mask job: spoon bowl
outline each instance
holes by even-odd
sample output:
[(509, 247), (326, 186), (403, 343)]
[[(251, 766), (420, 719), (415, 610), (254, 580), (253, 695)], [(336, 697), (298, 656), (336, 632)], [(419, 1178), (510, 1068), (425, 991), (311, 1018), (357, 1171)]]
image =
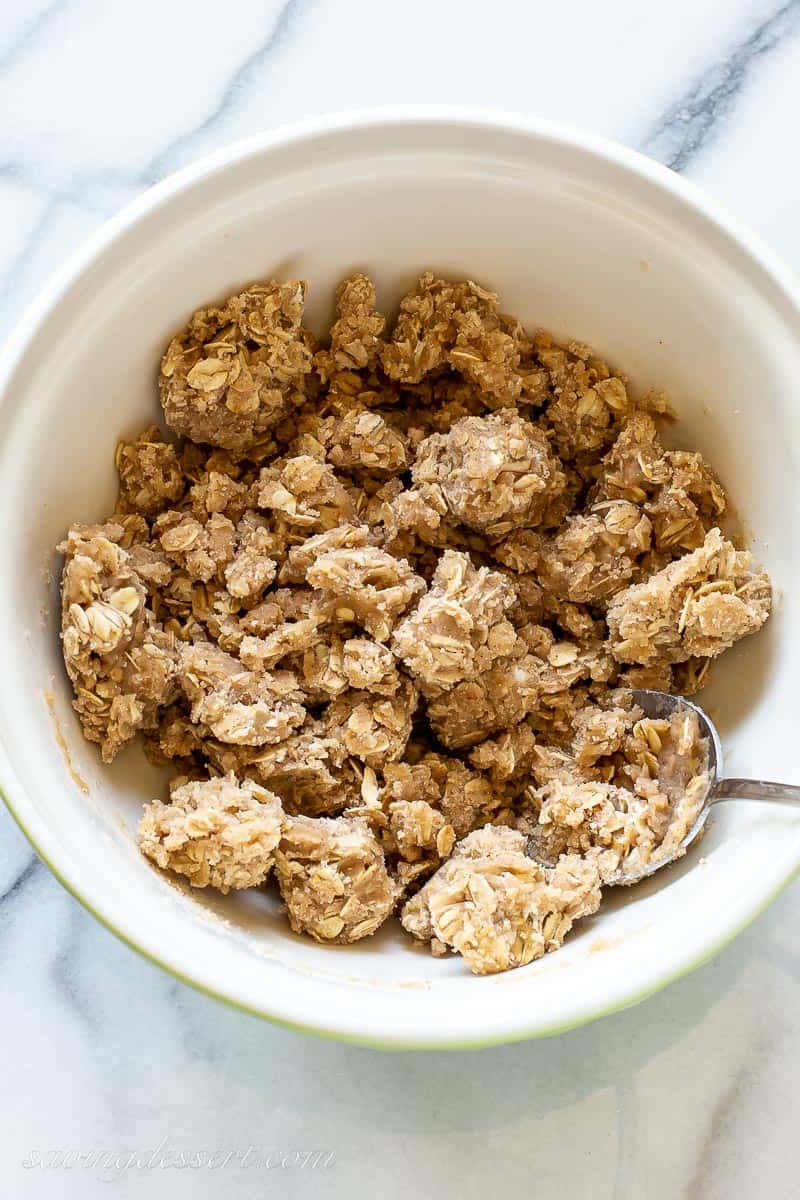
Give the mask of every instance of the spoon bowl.
[(665, 719), (688, 709), (695, 713), (699, 721), (700, 735), (707, 743), (707, 766), (708, 786), (694, 821), (681, 841), (676, 845), (671, 853), (655, 854), (643, 865), (627, 869), (623, 867), (606, 882), (611, 886), (631, 886), (650, 876), (682, 856), (703, 831), (713, 804), (728, 799), (747, 799), (800, 804), (800, 787), (766, 781), (726, 778), (722, 775), (723, 759), (721, 741), (717, 729), (704, 710), (684, 697), (654, 690), (634, 689), (632, 693), (634, 702), (648, 718)]

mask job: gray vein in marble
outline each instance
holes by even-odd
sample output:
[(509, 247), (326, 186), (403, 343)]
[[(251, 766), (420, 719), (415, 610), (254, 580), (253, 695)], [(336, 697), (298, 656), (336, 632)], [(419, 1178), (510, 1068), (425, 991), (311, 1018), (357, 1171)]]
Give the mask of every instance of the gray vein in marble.
[[(4, 335), (8, 326), (19, 313), (19, 296), (30, 296), (30, 285), (40, 286), (52, 269), (52, 262), (48, 260), (42, 262), (37, 252), (42, 244), (57, 240), (59, 221), (70, 218), (70, 209), (82, 216), (87, 215), (84, 233), (74, 244), (83, 243), (92, 229), (122, 206), (117, 203), (99, 205), (91, 201), (103, 182), (103, 173), (98, 173), (94, 184), (86, 183), (87, 195), (63, 187), (56, 191), (33, 182), (30, 172), (24, 171), (12, 177), (33, 192), (41, 208), (32, 226), (0, 272), (0, 336)], [(142, 185), (128, 183), (126, 202), (142, 190)], [(0, 167), (0, 178), (13, 173)]]
[(31, 251), (46, 231), (56, 212), (59, 203), (53, 200), (45, 203), (45, 206), (14, 256), (6, 265), (0, 279), (0, 308), (17, 286), (19, 273)]
[(79, 961), (80, 951), (85, 932), (85, 924), (88, 919), (78, 905), (71, 905), (69, 912), (69, 932), (60, 944), (58, 952), (53, 959), (51, 966), (51, 976), (56, 988), (79, 1018), (94, 1033), (99, 1032), (101, 1024), (91, 1006), (89, 998), (83, 985), (87, 974), (80, 970)]
[(709, 68), (688, 92), (661, 116), (641, 146), (642, 151), (678, 172), (684, 172), (704, 148), (715, 138), (719, 123), (730, 114), (747, 79), (756, 62), (782, 44), (800, 28), (800, 0), (788, 0), (770, 17), (761, 23), (732, 53)]
[[(169, 143), (141, 169), (128, 173), (105, 167), (78, 173), (68, 184), (53, 185), (33, 161), (15, 156), (0, 162), (0, 178), (26, 185), (52, 202), (17, 255), (17, 260), (23, 259), (30, 245), (42, 234), (58, 203), (73, 203), (106, 217), (119, 208), (120, 204), (104, 205), (96, 201), (97, 191), (112, 189), (129, 193), (128, 200), (170, 172), (192, 142), (222, 123), (236, 104), (239, 96), (258, 77), (258, 73), (268, 55), (283, 42), (291, 28), (298, 12), (310, 0), (286, 0), (265, 37), (234, 72), (213, 109), (200, 124), (183, 133)], [(67, 0), (57, 0), (41, 13), (0, 59), (0, 70), (6, 67), (44, 31)]]
[(39, 872), (42, 867), (41, 861), (36, 855), (32, 855), (24, 868), (0, 895), (0, 904), (3, 915), (7, 913), (10, 903), (15, 901), (23, 892), (29, 883)]
[(41, 34), (47, 29), (54, 19), (64, 8), (67, 0), (53, 0), (53, 2), (36, 15), (22, 31), (0, 55), (0, 72), (12, 66), (21, 55), (33, 45)]
[(170, 1004), (179, 1024), (179, 1037), (187, 1057), (193, 1060), (201, 1060), (210, 1065), (216, 1064), (220, 1058), (219, 1048), (212, 1039), (195, 1019), (194, 996), (186, 986), (173, 980), (168, 988)]
[(685, 1200), (706, 1200), (721, 1151), (721, 1142), (728, 1131), (737, 1124), (742, 1106), (746, 1110), (742, 1116), (743, 1123), (747, 1122), (752, 1098), (748, 1095), (750, 1086), (764, 1070), (766, 1060), (775, 1041), (776, 1030), (772, 1030), (769, 1036), (763, 1034), (744, 1045), (745, 1057), (725, 1088), (721, 1091), (708, 1120), (707, 1131), (685, 1189)]
[[(36, 161), (17, 157), (8, 157), (0, 162), (0, 178), (12, 184), (19, 184), (52, 200), (75, 205), (105, 217), (114, 213), (148, 185), (143, 177), (134, 173), (128, 174), (120, 170), (104, 167), (74, 173), (71, 182), (54, 186), (44, 175)], [(128, 193), (123, 202), (105, 203), (98, 199), (98, 195), (107, 194), (110, 189)]]
[(286, 0), (266, 36), (237, 69), (228, 82), (215, 106), (199, 125), (182, 134), (163, 149), (147, 166), (142, 173), (142, 180), (149, 185), (167, 174), (178, 165), (176, 160), (183, 160), (194, 142), (222, 122), (236, 105), (240, 95), (258, 76), (268, 56), (282, 43), (293, 24), (301, 7), (307, 4), (309, 0)]

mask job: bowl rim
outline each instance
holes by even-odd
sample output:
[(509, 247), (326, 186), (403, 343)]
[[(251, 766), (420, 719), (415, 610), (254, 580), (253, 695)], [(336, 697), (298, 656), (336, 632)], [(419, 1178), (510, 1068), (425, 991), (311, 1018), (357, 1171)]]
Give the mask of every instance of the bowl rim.
[[(751, 230), (720, 203), (664, 165), (618, 142), (565, 124), (501, 110), (443, 105), (403, 105), (363, 108), (308, 118), (233, 141), (176, 171), (145, 190), (100, 226), (55, 272), (24, 311), (0, 349), (0, 412), (14, 402), (8, 385), (43, 324), (68, 290), (123, 232), (183, 192), (249, 158), (314, 138), (388, 127), (437, 126), (517, 134), (592, 155), (647, 182), (716, 227), (757, 267), (800, 321), (800, 284), (788, 266)], [(128, 923), (112, 920), (104, 908), (103, 899), (58, 853), (13, 769), (13, 752), (0, 728), (0, 795), (23, 834), (59, 882), (105, 927), (127, 945), (172, 976), (229, 1006), (293, 1030), (384, 1049), (465, 1049), (557, 1034), (634, 1005), (711, 959), (764, 910), (800, 870), (800, 842), (795, 854), (784, 857), (781, 874), (755, 895), (751, 904), (739, 907), (711, 944), (638, 990), (620, 987), (609, 1004), (589, 1001), (564, 1023), (542, 1025), (532, 1010), (529, 1023), (488, 1037), (477, 1029), (470, 1036), (451, 1039), (437, 1035), (398, 1035), (387, 1028), (379, 1034), (362, 1035), (339, 1027), (322, 1012), (318, 1023), (302, 1023), (291, 1019), (288, 1005), (250, 1004), (209, 980), (209, 972), (188, 973), (177, 969), (167, 953), (157, 954)]]

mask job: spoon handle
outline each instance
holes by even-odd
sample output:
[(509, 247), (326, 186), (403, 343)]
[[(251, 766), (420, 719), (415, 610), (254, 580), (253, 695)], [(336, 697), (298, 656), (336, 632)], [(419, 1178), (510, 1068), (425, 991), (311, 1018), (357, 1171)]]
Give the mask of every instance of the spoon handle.
[(800, 786), (764, 781), (729, 778), (720, 778), (714, 785), (708, 803), (731, 799), (746, 799), (784, 802), (800, 804)]

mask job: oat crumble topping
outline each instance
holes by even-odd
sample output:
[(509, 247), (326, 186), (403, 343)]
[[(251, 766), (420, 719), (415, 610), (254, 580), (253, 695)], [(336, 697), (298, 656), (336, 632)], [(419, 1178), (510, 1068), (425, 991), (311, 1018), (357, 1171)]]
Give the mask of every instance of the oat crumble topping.
[(263, 884), (274, 865), (284, 817), (279, 799), (265, 789), (248, 781), (240, 783), (232, 775), (179, 783), (172, 790), (168, 805), (156, 799), (147, 806), (139, 827), (139, 846), (158, 866), (185, 875), (195, 887), (211, 886), (225, 893), (233, 889), (255, 887)]
[(630, 688), (648, 687), (690, 695), (706, 682), (711, 660), (765, 623), (772, 603), (769, 579), (720, 530), (728, 500), (711, 467), (698, 452), (665, 449), (657, 423), (672, 416), (662, 395), (634, 396), (625, 378), (578, 341), (564, 345), (500, 312), (497, 295), (472, 281), (449, 282), (426, 271), (387, 324), (370, 279), (358, 272), (340, 283), (329, 338), (320, 345), (303, 325), (305, 281), (261, 282), (195, 314), (164, 350), (158, 381), (167, 432), (153, 425), (116, 449), (119, 501), (105, 524), (71, 527), (64, 542), (62, 646), (83, 730), (108, 762), (141, 731), (148, 756), (173, 772), (170, 800), (148, 803), (138, 831), (141, 850), (159, 867), (223, 892), (277, 881), (293, 931), (327, 942), (350, 943), (374, 933), (392, 914), (436, 955), (457, 952), (478, 975), (520, 966), (561, 945), (575, 921), (594, 912), (615, 873), (670, 857), (690, 827), (706, 785), (706, 749), (691, 711), (652, 721), (633, 705)]

